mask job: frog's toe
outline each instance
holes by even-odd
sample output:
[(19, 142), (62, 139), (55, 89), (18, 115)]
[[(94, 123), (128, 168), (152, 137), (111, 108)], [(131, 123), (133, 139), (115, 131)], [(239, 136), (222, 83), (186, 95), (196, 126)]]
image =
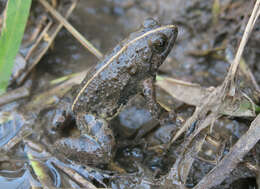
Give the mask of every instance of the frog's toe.
[[(57, 150), (62, 153), (68, 158), (77, 162), (84, 164), (90, 165), (105, 164), (109, 162), (113, 157), (112, 148), (115, 146), (111, 146), (111, 142), (99, 144), (95, 139), (87, 135), (81, 135), (80, 137), (76, 138), (64, 138), (57, 141), (56, 141), (55, 145)], [(109, 140), (111, 139), (107, 138), (103, 140)]]

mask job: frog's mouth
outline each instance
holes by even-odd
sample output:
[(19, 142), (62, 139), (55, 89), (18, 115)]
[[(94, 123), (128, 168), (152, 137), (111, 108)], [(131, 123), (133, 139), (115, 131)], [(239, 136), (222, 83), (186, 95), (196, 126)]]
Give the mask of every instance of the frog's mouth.
[(177, 27), (173, 25), (169, 25), (169, 27), (167, 28), (165, 32), (168, 37), (169, 35), (169, 38), (167, 46), (164, 51), (163, 51), (161, 55), (162, 59), (161, 63), (162, 62), (166, 59), (166, 58), (170, 52), (173, 47), (177, 37), (178, 33), (178, 29)]
[(167, 42), (165, 49), (160, 53), (152, 53), (151, 58), (150, 56), (150, 61), (149, 61), (151, 65), (150, 70), (153, 73), (157, 71), (168, 55), (173, 47), (174, 44), (177, 37), (178, 31), (177, 27), (173, 25), (171, 25), (163, 27), (163, 30), (161, 30), (162, 33), (167, 36), (168, 39)]

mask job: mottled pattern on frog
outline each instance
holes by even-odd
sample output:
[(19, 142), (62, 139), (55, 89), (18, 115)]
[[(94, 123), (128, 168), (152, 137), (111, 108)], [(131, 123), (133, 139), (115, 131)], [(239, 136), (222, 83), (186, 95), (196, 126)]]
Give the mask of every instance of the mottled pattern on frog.
[[(150, 77), (154, 77), (159, 66), (163, 62), (166, 56), (155, 56), (155, 53), (152, 48), (153, 48), (149, 43), (149, 39), (156, 37), (159, 33), (154, 33), (142, 38), (131, 44), (118, 56), (111, 61), (108, 66), (91, 81), (78, 98), (73, 109), (74, 113), (81, 112), (92, 114), (105, 119), (109, 119), (116, 114), (121, 106), (126, 104), (130, 98), (138, 93), (142, 92), (142, 89), (139, 84), (144, 80)], [(86, 84), (100, 68), (104, 66), (121, 48), (133, 40), (147, 32), (160, 27), (160, 25), (154, 22), (150, 24), (145, 26), (149, 28), (143, 28), (136, 32), (131, 34), (129, 38), (125, 40), (115, 47), (111, 54), (107, 55), (104, 60), (95, 66), (81, 84), (78, 90), (78, 94)], [(166, 35), (171, 37), (172, 31), (167, 31), (163, 31)]]
[(80, 131), (80, 136), (72, 138), (64, 138), (56, 142), (59, 151), (61, 151), (68, 157), (86, 164), (92, 164), (107, 163), (113, 158), (113, 149), (115, 145), (115, 139), (112, 131), (108, 125), (108, 121), (116, 115), (129, 100), (133, 96), (141, 92), (145, 98), (153, 116), (157, 118), (161, 110), (155, 99), (154, 83), (157, 70), (169, 53), (172, 48), (177, 35), (177, 29), (174, 25), (160, 26), (154, 19), (147, 19), (144, 23), (142, 28), (138, 31), (133, 33), (126, 39), (116, 46), (101, 62), (91, 69), (77, 90), (76, 95), (72, 104), (71, 109), (75, 118), (77, 126)]

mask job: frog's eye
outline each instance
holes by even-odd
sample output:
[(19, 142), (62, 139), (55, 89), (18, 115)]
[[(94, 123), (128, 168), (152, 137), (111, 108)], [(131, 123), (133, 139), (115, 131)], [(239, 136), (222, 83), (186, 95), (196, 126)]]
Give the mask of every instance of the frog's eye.
[(160, 33), (160, 34), (156, 36), (149, 40), (148, 45), (149, 43), (149, 45), (155, 52), (160, 53), (164, 51), (167, 46), (167, 36), (164, 34)]

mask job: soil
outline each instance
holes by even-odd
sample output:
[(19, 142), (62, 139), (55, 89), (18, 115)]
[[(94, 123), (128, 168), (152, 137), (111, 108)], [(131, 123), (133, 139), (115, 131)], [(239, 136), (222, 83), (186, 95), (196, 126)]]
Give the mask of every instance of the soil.
[[(70, 74), (85, 70), (98, 62), (97, 58), (85, 49), (64, 27), (57, 36), (52, 46), (38, 64), (34, 72), (33, 89), (30, 97), (0, 107), (0, 117), (4, 116), (5, 112), (11, 112), (17, 109), (28, 115), (24, 117), (17, 113), (15, 120), (10, 121), (6, 124), (2, 124), (0, 119), (0, 147), (3, 154), (0, 158), (0, 186), (4, 188), (27, 188), (49, 182), (47, 178), (40, 178), (32, 172), (32, 161), (27, 154), (32, 154), (37, 160), (46, 175), (50, 178), (50, 186), (68, 188), (87, 187), (83, 183), (89, 182), (98, 187), (109, 187), (114, 189), (129, 188), (179, 188), (164, 180), (178, 157), (185, 136), (180, 137), (168, 150), (158, 147), (169, 142), (184, 121), (188, 119), (194, 111), (195, 107), (178, 101), (158, 88), (157, 96), (176, 112), (176, 121), (154, 126), (141, 137), (136, 137), (136, 133), (147, 123), (151, 125), (151, 116), (142, 98), (138, 97), (132, 101), (128, 105), (111, 123), (113, 127), (117, 142), (117, 149), (114, 160), (116, 167), (102, 166), (96, 167), (81, 165), (69, 161), (64, 157), (52, 153), (49, 146), (43, 147), (49, 139), (45, 132), (49, 119), (43, 121), (42, 117), (49, 117), (53, 112), (49, 109), (41, 110), (30, 116), (22, 107), (31, 102), (34, 97), (46, 90), (46, 84), (55, 79)], [(214, 13), (213, 6), (217, 1), (199, 0), (187, 1), (177, 0), (173, 1), (169, 0), (97, 0), (93, 1), (80, 1), (68, 20), (87, 39), (104, 54), (142, 24), (145, 18), (152, 17), (158, 20), (162, 24), (174, 24), (178, 26), (179, 32), (175, 46), (160, 69), (159, 75), (199, 84), (204, 87), (217, 86), (222, 83), (228, 70), (230, 63), (234, 56), (254, 4), (245, 0), (219, 0), (220, 6), (218, 14)], [(223, 116), (215, 122), (213, 131), (209, 134), (219, 146), (204, 142), (190, 170), (186, 184), (186, 188), (192, 188), (209, 172), (247, 130), (252, 118), (242, 117), (242, 118)], [(258, 175), (254, 170), (249, 168), (245, 163), (258, 164), (260, 148), (259, 142), (221, 185), (213, 187), (216, 189), (246, 189), (257, 188)], [(255, 77), (257, 83), (260, 84), (260, 63), (260, 21), (259, 18), (244, 51), (243, 58)], [(6, 145), (14, 136), (18, 135), (20, 130), (35, 132), (35, 127), (39, 128), (37, 135), (15, 144), (9, 152)], [(64, 170), (72, 169), (79, 173), (87, 182), (81, 182)], [(251, 98), (252, 94), (245, 84), (244, 90)], [(259, 97), (252, 97), (254, 102), (259, 104)], [(48, 155), (43, 151), (38, 152), (39, 146), (47, 151)], [(37, 148), (32, 147), (33, 142), (37, 143)], [(0, 0), (0, 10), (4, 3)], [(32, 128), (30, 121), (34, 123)]]

